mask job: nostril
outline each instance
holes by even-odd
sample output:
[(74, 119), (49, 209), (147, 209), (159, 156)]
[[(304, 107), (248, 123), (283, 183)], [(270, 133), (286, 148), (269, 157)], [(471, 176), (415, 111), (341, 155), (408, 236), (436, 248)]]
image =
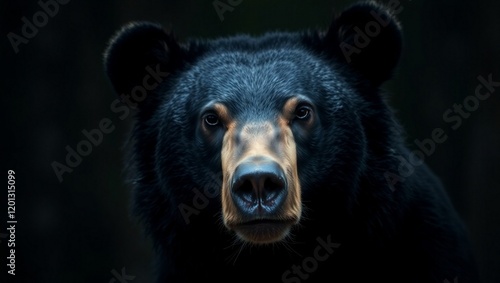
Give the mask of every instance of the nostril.
[(284, 186), (284, 183), (282, 179), (277, 176), (269, 176), (269, 177), (265, 179), (264, 186), (264, 191), (273, 192), (279, 191), (283, 190)]
[(238, 191), (241, 193), (246, 194), (251, 194), (253, 191), (253, 186), (251, 181), (250, 180), (246, 180), (238, 187)]
[(252, 199), (254, 199), (253, 194), (254, 196), (254, 188), (252, 182), (249, 180), (243, 180), (243, 182), (239, 182), (239, 184), (235, 184), (234, 192), (239, 195), (242, 199), (248, 202), (252, 202)]
[(262, 196), (261, 197), (264, 202), (271, 201), (277, 197), (278, 197), (280, 193), (284, 191), (285, 187), (285, 185), (283, 181), (277, 176), (270, 176), (264, 180), (264, 187), (261, 191)]

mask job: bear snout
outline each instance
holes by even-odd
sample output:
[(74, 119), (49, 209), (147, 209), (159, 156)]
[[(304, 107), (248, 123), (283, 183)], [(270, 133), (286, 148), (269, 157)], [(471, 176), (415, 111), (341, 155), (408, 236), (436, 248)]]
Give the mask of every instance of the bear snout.
[(257, 219), (269, 218), (272, 219), (276, 218), (283, 206), (287, 196), (287, 183), (284, 171), (278, 163), (266, 157), (256, 156), (248, 159), (237, 166), (234, 173), (231, 188), (231, 195), (233, 202), (245, 221), (251, 221)]

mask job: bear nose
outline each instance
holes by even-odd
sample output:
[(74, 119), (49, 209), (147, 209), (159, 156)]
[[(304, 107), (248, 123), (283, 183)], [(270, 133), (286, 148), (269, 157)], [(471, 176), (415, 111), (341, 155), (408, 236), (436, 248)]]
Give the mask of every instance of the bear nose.
[(286, 179), (283, 171), (277, 162), (265, 157), (253, 157), (246, 160), (237, 166), (233, 177), (233, 181), (231, 189), (232, 198), (236, 206), (244, 216), (251, 219), (274, 216), (279, 210), (284, 203), (287, 193)]

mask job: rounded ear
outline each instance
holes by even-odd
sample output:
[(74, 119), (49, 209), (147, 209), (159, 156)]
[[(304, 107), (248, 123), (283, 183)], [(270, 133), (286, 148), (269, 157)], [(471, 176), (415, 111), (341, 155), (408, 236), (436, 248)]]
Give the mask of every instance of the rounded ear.
[(141, 86), (147, 89), (154, 81), (159, 82), (167, 77), (169, 74), (182, 65), (183, 51), (172, 35), (168, 33), (159, 25), (147, 22), (134, 22), (125, 26), (112, 38), (104, 55), (105, 70), (115, 90), (119, 94), (129, 94), (134, 87)]
[(324, 39), (325, 46), (338, 57), (342, 59), (355, 70), (369, 80), (375, 85), (378, 86), (391, 77), (394, 70), (398, 63), (400, 57), (402, 45), (402, 36), (400, 24), (394, 16), (403, 9), (399, 4), (397, 6), (385, 7), (375, 2), (371, 1), (354, 5), (342, 12), (338, 17), (334, 19)]

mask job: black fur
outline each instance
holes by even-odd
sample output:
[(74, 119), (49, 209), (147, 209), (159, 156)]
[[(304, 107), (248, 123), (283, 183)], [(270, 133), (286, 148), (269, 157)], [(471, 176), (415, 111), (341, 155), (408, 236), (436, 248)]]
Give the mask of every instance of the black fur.
[[(141, 85), (147, 65), (169, 73), (168, 77), (141, 102), (132, 135), (131, 174), (134, 186), (135, 213), (139, 216), (154, 241), (158, 256), (158, 282), (443, 282), (457, 278), (460, 283), (478, 281), (465, 230), (439, 182), (425, 165), (417, 166), (412, 175), (391, 186), (386, 177), (387, 172), (398, 174), (399, 156), (407, 158), (409, 153), (401, 139), (399, 127), (379, 88), (391, 75), (399, 59), (402, 38), (400, 26), (388, 10), (370, 1), (353, 6), (335, 18), (327, 32), (269, 33), (257, 38), (244, 35), (212, 40), (193, 40), (179, 45), (170, 32), (165, 32), (160, 26), (148, 23), (137, 23), (126, 26), (112, 39), (105, 56), (106, 71), (117, 93), (129, 93), (134, 86)], [(306, 95), (317, 107), (319, 122), (307, 137), (296, 135), (298, 166), (305, 215), (284, 242), (271, 245), (251, 246), (242, 244), (222, 225), (220, 196), (207, 195), (208, 204), (190, 217), (187, 224), (178, 205), (192, 206), (197, 190), (205, 194), (219, 190), (221, 181), (220, 142), (209, 144), (200, 137), (197, 127), (202, 106), (211, 101), (223, 102), (239, 117), (249, 120), (264, 116), (272, 116), (287, 97), (294, 94)], [(354, 46), (354, 27), (363, 27), (373, 19), (372, 11), (390, 20), (389, 24), (366, 46), (348, 60), (340, 47), (343, 42)], [(318, 261), (314, 270), (301, 277), (293, 272), (293, 265), (312, 264), (309, 259), (319, 245), (318, 238), (340, 244), (325, 261)]]

